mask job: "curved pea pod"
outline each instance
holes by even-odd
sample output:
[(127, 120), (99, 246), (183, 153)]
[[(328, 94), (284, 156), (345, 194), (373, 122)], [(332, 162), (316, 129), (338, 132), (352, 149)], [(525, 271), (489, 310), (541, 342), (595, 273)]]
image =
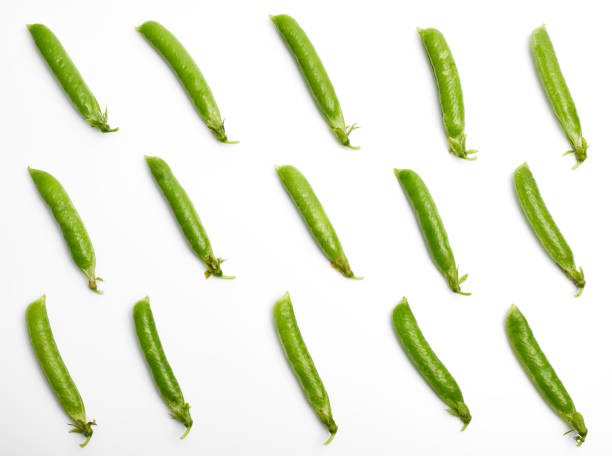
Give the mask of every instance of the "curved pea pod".
[(318, 372), (304, 342), (296, 320), (289, 294), (287, 291), (274, 305), (273, 314), (274, 322), (281, 345), (288, 361), (310, 405), (320, 420), (327, 428), (330, 433), (330, 437), (324, 444), (330, 443), (339, 429), (333, 418), (329, 398)]
[(187, 429), (180, 439), (186, 438), (193, 424), (193, 420), (190, 415), (190, 405), (185, 402), (182, 391), (166, 357), (157, 331), (150, 305), (149, 298), (145, 298), (134, 305), (133, 312), (133, 319), (138, 340), (149, 369), (160, 394), (171, 411), (171, 417), (184, 424)]
[(50, 209), (61, 230), (74, 262), (87, 277), (90, 290), (101, 293), (97, 287), (97, 281), (102, 281), (101, 277), (96, 277), (95, 271), (96, 265), (96, 258), (93, 246), (86, 229), (78, 213), (62, 185), (49, 173), (27, 167), (32, 179), (39, 193)]
[(193, 205), (187, 194), (173, 174), (169, 166), (161, 158), (145, 156), (150, 171), (160, 188), (170, 207), (182, 231), (192, 250), (205, 265), (207, 269), (205, 273), (206, 278), (213, 276), (225, 279), (233, 279), (234, 276), (224, 276), (220, 265), (224, 260), (216, 257), (213, 252), (209, 238)]
[(534, 30), (531, 36), (531, 49), (538, 76), (555, 115), (573, 148), (565, 154), (574, 154), (577, 162), (574, 168), (578, 167), (587, 157), (587, 142), (582, 135), (581, 125), (574, 102), (567, 86), (559, 65), (551, 40), (543, 25)]
[(290, 166), (277, 166), (276, 170), (282, 184), (295, 205), (316, 242), (327, 258), (331, 261), (331, 265), (346, 277), (356, 279), (362, 279), (354, 276), (337, 235), (322, 206), (309, 183), (297, 168)]
[(437, 85), (444, 127), (448, 138), (449, 152), (462, 159), (475, 160), (468, 155), (475, 154), (477, 150), (466, 150), (465, 142), (466, 142), (463, 95), (459, 76), (455, 62), (449, 47), (442, 33), (433, 27), (425, 29), (417, 29), (431, 64)]
[(287, 15), (275, 15), (270, 17), (294, 58), (308, 86), (321, 114), (340, 143), (353, 149), (359, 149), (350, 145), (349, 136), (352, 131), (357, 128), (355, 124), (348, 127), (345, 123), (343, 114), (333, 86), (325, 69), (313, 45), (303, 30), (293, 18)]
[(136, 29), (158, 52), (172, 69), (184, 88), (201, 118), (207, 126), (215, 135), (220, 142), (231, 144), (238, 141), (228, 141), (223, 121), (211, 90), (199, 68), (191, 56), (174, 35), (160, 24), (154, 21), (147, 21)]
[(459, 417), (464, 424), (462, 431), (466, 429), (472, 418), (469, 410), (464, 401), (462, 393), (456, 381), (433, 351), (421, 331), (405, 297), (394, 309), (392, 318), (394, 327), (399, 341), (406, 354), (416, 369), (442, 401), (451, 408), (447, 411), (455, 416)]
[(70, 425), (74, 427), (70, 432), (83, 434), (86, 439), (80, 446), (84, 448), (89, 442), (93, 433), (92, 425), (96, 425), (95, 419), (88, 422), (82, 398), (63, 361), (53, 336), (46, 309), (46, 299), (44, 295), (29, 305), (26, 310), (25, 317), (31, 345), (40, 367), (60, 404), (72, 421)]
[(403, 170), (395, 169), (396, 176), (403, 190), (411, 205), (424, 237), (427, 247), (436, 266), (445, 278), (452, 291), (459, 294), (466, 295), (471, 295), (461, 291), (460, 284), (466, 280), (467, 274), (459, 277), (458, 270), (445, 228), (434, 201), (425, 184), (417, 173), (408, 169)]
[(537, 342), (527, 321), (517, 306), (513, 305), (507, 315), (505, 324), (509, 342), (515, 354), (527, 375), (542, 397), (556, 414), (571, 426), (573, 431), (577, 434), (575, 437), (578, 447), (583, 443), (588, 432), (581, 414), (577, 412), (574, 404), (569, 394)]
[(521, 208), (529, 224), (543, 248), (553, 260), (575, 284), (578, 288), (577, 297), (581, 294), (586, 284), (582, 268), (576, 268), (573, 253), (554, 221), (547, 208), (541, 196), (539, 188), (526, 162), (515, 170), (514, 177), (515, 187)]
[(37, 47), (53, 73), (76, 108), (91, 126), (97, 128), (104, 133), (117, 131), (119, 128), (110, 128), (107, 122), (107, 109), (103, 114), (96, 99), (60, 42), (50, 29), (41, 24), (32, 24), (27, 27)]

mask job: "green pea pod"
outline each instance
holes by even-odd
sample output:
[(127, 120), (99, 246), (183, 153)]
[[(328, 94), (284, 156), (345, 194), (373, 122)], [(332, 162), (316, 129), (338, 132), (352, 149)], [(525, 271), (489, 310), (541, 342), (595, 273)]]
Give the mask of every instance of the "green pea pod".
[(203, 76), (201, 71), (190, 55), (174, 35), (160, 24), (154, 21), (149, 21), (136, 28), (160, 54), (172, 69), (192, 101), (198, 113), (208, 128), (213, 131), (219, 141), (225, 143), (237, 143), (237, 141), (229, 141), (225, 132), (224, 124), (211, 90)]
[(26, 323), (32, 348), (38, 361), (40, 367), (60, 404), (73, 423), (74, 428), (70, 432), (83, 434), (87, 440), (81, 444), (81, 448), (88, 444), (93, 434), (92, 425), (96, 425), (95, 420), (87, 421), (86, 414), (82, 398), (63, 361), (53, 336), (46, 309), (45, 300), (45, 294), (43, 296), (29, 305), (26, 310)]
[(527, 375), (540, 394), (548, 404), (563, 420), (569, 424), (576, 433), (575, 439), (579, 447), (583, 443), (588, 432), (581, 414), (577, 412), (572, 399), (538, 344), (527, 321), (516, 305), (512, 306), (506, 318), (506, 330), (511, 347)]
[(459, 277), (453, 253), (449, 243), (447, 234), (434, 201), (425, 184), (415, 171), (407, 169), (403, 170), (395, 169), (396, 176), (414, 211), (431, 256), (436, 266), (443, 275), (452, 291), (464, 295), (471, 295), (461, 291), (460, 284), (466, 280), (467, 274)]
[(53, 73), (74, 105), (89, 124), (93, 127), (97, 128), (104, 133), (117, 131), (118, 128), (111, 129), (107, 123), (107, 109), (103, 114), (95, 97), (88, 87), (74, 64), (60, 42), (50, 29), (41, 24), (33, 24), (27, 26), (30, 33), (36, 45)]
[(449, 47), (442, 33), (433, 27), (425, 29), (417, 29), (429, 58), (437, 84), (443, 123), (448, 139), (450, 152), (462, 159), (475, 160), (468, 155), (478, 152), (475, 150), (467, 150), (465, 145), (466, 137), (464, 130), (465, 125), (463, 95), (459, 76), (456, 65)]
[(562, 73), (550, 38), (544, 26), (534, 29), (531, 38), (531, 49), (538, 75), (554, 113), (573, 148), (565, 154), (574, 154), (577, 161), (574, 170), (587, 158), (587, 142), (582, 135), (581, 124), (572, 98)]
[(332, 266), (339, 271), (346, 277), (356, 279), (362, 279), (354, 276), (336, 233), (321, 204), (309, 183), (299, 170), (292, 166), (277, 166), (276, 171), (285, 189), (289, 195), (321, 250), (330, 261)]
[(423, 335), (410, 308), (406, 297), (394, 308), (392, 319), (397, 336), (406, 354), (421, 375), (435, 392), (450, 408), (448, 412), (455, 416), (459, 417), (464, 424), (462, 431), (466, 429), (472, 418), (469, 410), (464, 401), (462, 393), (456, 381), (433, 351)]
[(233, 276), (224, 276), (220, 264), (225, 260), (215, 257), (209, 239), (198, 215), (186, 192), (174, 176), (170, 168), (161, 158), (144, 156), (152, 174), (169, 204), (177, 221), (194, 253), (202, 260), (206, 267), (205, 278), (212, 276), (227, 279), (233, 279)]
[(145, 298), (134, 305), (133, 316), (137, 337), (155, 383), (162, 397), (171, 411), (171, 417), (185, 425), (186, 430), (181, 439), (185, 438), (194, 424), (189, 412), (190, 406), (185, 401), (181, 389), (164, 353), (150, 306), (149, 297)]
[(349, 136), (352, 131), (357, 128), (355, 124), (348, 127), (345, 123), (343, 114), (333, 86), (325, 69), (313, 45), (303, 30), (293, 18), (287, 15), (275, 15), (270, 17), (293, 56), (303, 76), (322, 115), (338, 140), (343, 145), (355, 149), (360, 148), (350, 145)]
[(95, 276), (96, 259), (94, 249), (84, 225), (79, 215), (62, 185), (49, 173), (39, 170), (27, 168), (39, 193), (50, 209), (63, 234), (65, 240), (75, 263), (87, 277), (90, 289), (101, 294), (97, 287), (97, 281), (103, 281), (100, 277)]
[(287, 359), (309, 403), (321, 421), (331, 433), (325, 444), (329, 444), (337, 432), (338, 428), (333, 418), (329, 398), (311, 357), (304, 342), (296, 320), (289, 294), (287, 291), (274, 305), (273, 314), (275, 325), (279, 339)]
[(528, 166), (524, 163), (515, 170), (514, 177), (515, 186), (521, 208), (528, 222), (543, 248), (553, 260), (575, 284), (579, 289), (576, 296), (581, 294), (586, 284), (582, 268), (576, 268), (573, 253), (551, 216), (543, 200), (535, 180)]

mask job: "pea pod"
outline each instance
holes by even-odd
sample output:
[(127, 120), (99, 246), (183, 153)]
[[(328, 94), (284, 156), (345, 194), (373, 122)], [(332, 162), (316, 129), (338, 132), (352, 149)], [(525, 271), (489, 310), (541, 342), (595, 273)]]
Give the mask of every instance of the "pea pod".
[(41, 24), (32, 24), (27, 27), (37, 47), (53, 73), (76, 108), (91, 126), (97, 128), (104, 133), (117, 131), (119, 128), (110, 128), (107, 122), (107, 109), (103, 114), (96, 99), (60, 42), (50, 29)]
[(201, 71), (191, 56), (174, 35), (160, 24), (154, 21), (148, 21), (136, 29), (160, 54), (172, 69), (180, 81), (201, 118), (209, 129), (213, 132), (219, 141), (225, 143), (235, 143), (238, 141), (228, 141), (223, 121), (211, 90), (203, 76)]
[(81, 219), (64, 188), (52, 175), (44, 171), (28, 168), (33, 181), (39, 193), (50, 209), (63, 234), (65, 240), (75, 263), (87, 277), (90, 290), (101, 293), (97, 287), (97, 281), (103, 281), (100, 277), (95, 276), (96, 258), (92, 243)]
[(206, 267), (205, 278), (212, 276), (227, 279), (233, 279), (233, 276), (224, 276), (220, 264), (225, 260), (215, 257), (208, 236), (193, 205), (186, 192), (174, 176), (170, 168), (161, 158), (145, 156), (148, 165), (153, 176), (169, 204), (177, 221), (194, 253), (202, 260)]
[(510, 345), (528, 377), (550, 407), (566, 422), (570, 425), (576, 434), (575, 439), (579, 447), (583, 443), (588, 432), (581, 414), (577, 412), (574, 404), (569, 394), (537, 342), (527, 321), (516, 305), (512, 306), (506, 318), (506, 330)]
[(146, 297), (134, 305), (133, 316), (137, 337), (155, 383), (162, 397), (171, 411), (171, 417), (185, 425), (186, 430), (181, 439), (185, 438), (194, 424), (189, 412), (190, 406), (185, 402), (182, 391), (165, 355), (155, 324), (148, 297)]
[(408, 169), (403, 170), (395, 169), (396, 176), (415, 213), (429, 251), (436, 266), (443, 275), (452, 291), (464, 295), (471, 295), (461, 291), (460, 284), (466, 280), (467, 274), (459, 277), (452, 250), (449, 243), (447, 234), (434, 201), (425, 184), (417, 173)]
[(289, 294), (287, 291), (274, 305), (273, 314), (276, 330), (285, 355), (309, 403), (321, 421), (330, 432), (330, 437), (324, 444), (328, 444), (333, 440), (338, 428), (333, 418), (329, 398), (311, 357), (304, 342), (296, 320)]
[(515, 186), (521, 208), (528, 222), (543, 248), (553, 260), (575, 284), (578, 288), (577, 297), (581, 294), (586, 284), (582, 268), (576, 268), (573, 253), (554, 221), (547, 208), (541, 196), (539, 188), (526, 162), (515, 170), (514, 177)]
[(318, 245), (325, 255), (331, 262), (332, 267), (341, 272), (346, 278), (362, 279), (354, 276), (336, 233), (321, 204), (309, 183), (299, 170), (292, 166), (278, 166), (276, 170), (283, 185), (299, 212)]
[(284, 14), (270, 17), (293, 56), (303, 76), (322, 115), (338, 140), (343, 145), (355, 149), (359, 148), (350, 145), (349, 136), (352, 131), (357, 128), (355, 124), (348, 127), (345, 123), (343, 114), (333, 86), (325, 69), (313, 45), (303, 30), (293, 18)]
[(577, 162), (574, 168), (578, 167), (587, 157), (587, 142), (582, 135), (581, 125), (576, 108), (562, 73), (551, 41), (546, 29), (543, 25), (534, 30), (531, 36), (531, 49), (538, 75), (554, 113), (573, 148), (565, 154), (574, 154)]
[(476, 153), (476, 150), (467, 150), (465, 145), (466, 137), (464, 130), (465, 126), (463, 95), (459, 76), (455, 62), (449, 47), (442, 33), (433, 27), (425, 29), (417, 29), (429, 58), (437, 84), (444, 128), (448, 137), (449, 151), (459, 158), (473, 160), (469, 155)]
[(469, 410), (464, 401), (462, 393), (456, 381), (433, 351), (423, 335), (410, 308), (405, 296), (393, 311), (393, 323), (398, 338), (406, 354), (421, 375), (435, 392), (450, 408), (448, 412), (455, 416), (459, 417), (464, 424), (462, 431), (466, 429), (472, 418)]
[(87, 421), (83, 400), (62, 359), (52, 333), (46, 309), (46, 299), (44, 295), (27, 307), (25, 317), (31, 345), (40, 367), (60, 404), (72, 421), (70, 425), (74, 427), (70, 432), (83, 434), (86, 439), (81, 445), (82, 448), (88, 444), (93, 434), (92, 425), (96, 425), (95, 420)]

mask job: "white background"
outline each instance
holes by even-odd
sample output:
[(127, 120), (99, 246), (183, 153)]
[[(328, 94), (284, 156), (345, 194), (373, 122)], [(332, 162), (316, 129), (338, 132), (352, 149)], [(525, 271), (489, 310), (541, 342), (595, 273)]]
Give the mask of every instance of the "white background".
[[(580, 452), (595, 455), (610, 451), (612, 361), (610, 357), (610, 193), (610, 48), (609, 11), (604, 2), (380, 1), (104, 1), (11, 1), (0, 4), (0, 143), (0, 194), (2, 213), (0, 244), (0, 453), (8, 455), (63, 454), (144, 454), (388, 455), (573, 454), (576, 450), (565, 425), (545, 404), (522, 371), (507, 342), (502, 321), (512, 302), (523, 310), (542, 347), (585, 418), (590, 433)], [(41, 374), (29, 345), (23, 317), (26, 305), (44, 293), (56, 342), (85, 402), (87, 413), (99, 423), (89, 447), (79, 449), (80, 437), (68, 433), (67, 418)], [(362, 150), (354, 151), (339, 146), (321, 118), (294, 63), (267, 16), (271, 13), (293, 14), (313, 41), (335, 86), (347, 122), (363, 126), (350, 137)], [(460, 161), (447, 153), (433, 77), (415, 27), (435, 26), (444, 32), (457, 62), (464, 91), (468, 147), (480, 150), (477, 162)], [(272, 326), (271, 306), (289, 289), (301, 330), (328, 391), (340, 432), (329, 448), (322, 445), (328, 435), (307, 404), (283, 356)], [(148, 19), (158, 20), (176, 35), (199, 64), (214, 93), (234, 145), (218, 144), (199, 118), (173, 74), (134, 28)], [(588, 161), (575, 172), (572, 157), (560, 157), (569, 147), (542, 94), (528, 50), (530, 31), (546, 22), (590, 145)], [(460, 385), (474, 418), (466, 432), (414, 370), (398, 345), (391, 326), (391, 310), (406, 295), (427, 339)], [(587, 287), (577, 300), (573, 285), (544, 253), (521, 216), (512, 185), (512, 171), (527, 159), (550, 210), (585, 271)], [(413, 214), (393, 174), (393, 167), (417, 169), (431, 190), (446, 226), (461, 273), (470, 273), (464, 287), (472, 297), (453, 295), (429, 258)], [(204, 267), (191, 252), (145, 164), (143, 154), (163, 156), (192, 198), (218, 255), (228, 259), (223, 271), (237, 276), (236, 281), (204, 280)], [(26, 172), (27, 165), (51, 172), (63, 183), (82, 217), (94, 242), (104, 296), (93, 294), (71, 259), (60, 232)], [(181, 442), (182, 426), (170, 419), (139, 351), (131, 318), (132, 304), (149, 294), (163, 345), (196, 421), (190, 435)], [(359, 281), (348, 280), (332, 269), (315, 245), (275, 175), (274, 164), (294, 164), (308, 177), (333, 223)], [(49, 72), (24, 24), (41, 21), (57, 34), (119, 133), (104, 135), (86, 125)]]

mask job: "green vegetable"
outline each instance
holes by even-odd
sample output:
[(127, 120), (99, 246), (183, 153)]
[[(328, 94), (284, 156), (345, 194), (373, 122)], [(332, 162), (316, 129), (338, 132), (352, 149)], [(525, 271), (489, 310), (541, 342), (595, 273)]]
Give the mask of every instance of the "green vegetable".
[(466, 137), (464, 130), (465, 129), (463, 95), (457, 68), (449, 47), (442, 33), (432, 27), (425, 29), (417, 29), (429, 58), (437, 84), (442, 114), (442, 118), (449, 144), (449, 151), (461, 159), (475, 160), (468, 155), (478, 152), (474, 150), (467, 150), (465, 145)]
[(99, 104), (81, 76), (79, 72), (60, 42), (50, 29), (41, 24), (33, 24), (27, 26), (30, 33), (36, 45), (53, 73), (74, 105), (89, 124), (93, 127), (97, 128), (104, 133), (117, 131), (118, 128), (111, 129), (107, 123), (107, 110), (102, 114)]
[(152, 174), (169, 204), (189, 244), (194, 252), (204, 263), (207, 269), (205, 273), (206, 278), (213, 276), (226, 279), (233, 279), (233, 276), (224, 276), (220, 266), (224, 259), (216, 258), (212, 250), (211, 244), (198, 215), (186, 192), (175, 178), (170, 168), (161, 158), (144, 156)]
[(393, 310), (393, 324), (399, 340), (406, 354), (421, 375), (435, 392), (450, 408), (448, 412), (455, 416), (459, 417), (464, 424), (462, 431), (467, 427), (472, 418), (469, 410), (464, 401), (461, 390), (453, 377), (433, 351), (423, 335), (405, 297)]
[(172, 69), (182, 84), (185, 90), (191, 99), (198, 113), (208, 128), (213, 131), (218, 141), (226, 143), (237, 143), (237, 141), (229, 141), (226, 135), (223, 121), (212, 93), (198, 66), (186, 50), (174, 35), (160, 24), (153, 21), (149, 21), (136, 28), (160, 54)]
[(330, 443), (336, 434), (338, 427), (333, 419), (328, 395), (320, 378), (313, 361), (307, 349), (299, 329), (288, 292), (276, 302), (273, 312), (274, 322), (280, 342), (289, 363), (305, 394), (306, 398), (314, 411), (330, 433), (330, 437), (324, 444)]
[(579, 447), (583, 443), (588, 432), (581, 414), (577, 412), (573, 402), (567, 391), (543, 352), (542, 351), (533, 334), (526, 319), (517, 307), (513, 304), (506, 318), (506, 329), (509, 341), (516, 356), (530, 380), (550, 407), (565, 421), (569, 424), (576, 433), (575, 439)]
[(87, 277), (90, 289), (99, 293), (97, 286), (97, 281), (103, 281), (100, 277), (95, 276), (96, 259), (94, 249), (84, 225), (79, 215), (61, 184), (49, 173), (39, 170), (28, 168), (29, 172), (36, 187), (41, 196), (51, 210), (55, 219), (59, 226), (75, 263)]
[(471, 295), (461, 291), (460, 284), (466, 280), (467, 274), (459, 278), (458, 269), (455, 263), (454, 256), (449, 243), (447, 234), (433, 199), (426, 186), (416, 172), (408, 169), (403, 170), (395, 169), (395, 174), (409, 201), (417, 218), (427, 246), (435, 265), (443, 275), (452, 291), (464, 295)]
[(29, 305), (26, 310), (26, 323), (32, 348), (40, 366), (50, 386), (63, 409), (73, 422), (70, 425), (75, 427), (70, 432), (83, 434), (87, 440), (81, 444), (81, 448), (88, 444), (93, 434), (92, 425), (96, 425), (95, 420), (91, 421), (87, 420), (83, 401), (63, 361), (55, 342), (48, 318), (45, 303), (45, 294), (43, 296)]
[(336, 137), (341, 144), (354, 149), (359, 148), (350, 145), (349, 136), (352, 131), (357, 128), (355, 124), (348, 127), (345, 123), (343, 114), (333, 86), (325, 69), (314, 47), (305, 33), (295, 20), (287, 15), (270, 16), (270, 17), (294, 58), (303, 76), (322, 115)]
[(550, 38), (544, 26), (540, 26), (533, 31), (531, 38), (531, 49), (538, 75), (555, 115), (573, 148), (565, 154), (574, 154), (577, 162), (574, 168), (578, 167), (587, 157), (587, 142), (582, 135), (580, 120), (577, 113), (576, 108), (562, 73)]
[(289, 195), (321, 250), (330, 261), (332, 266), (348, 278), (362, 279), (354, 276), (335, 231), (315, 193), (305, 177), (294, 166), (278, 166), (276, 171), (285, 189)]
[(578, 287), (577, 297), (581, 294), (586, 284), (582, 268), (576, 268), (572, 251), (552, 218), (540, 194), (538, 187), (528, 166), (524, 163), (515, 170), (514, 177), (515, 186), (521, 208), (534, 233), (542, 246), (553, 260)]
[(172, 412), (171, 417), (186, 425), (186, 430), (181, 439), (185, 438), (194, 424), (189, 412), (190, 406), (185, 401), (177, 380), (168, 362), (159, 338), (148, 297), (146, 297), (134, 305), (133, 316), (137, 337), (155, 383), (162, 397)]

